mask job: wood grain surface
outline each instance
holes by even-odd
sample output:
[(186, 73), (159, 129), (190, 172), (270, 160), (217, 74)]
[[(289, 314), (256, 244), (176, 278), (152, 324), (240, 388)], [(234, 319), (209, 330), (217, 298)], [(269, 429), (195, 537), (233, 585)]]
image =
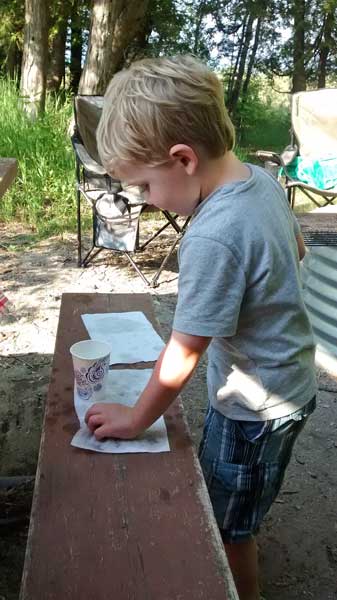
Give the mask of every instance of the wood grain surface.
[[(237, 596), (193, 446), (185, 423), (179, 399), (172, 405), (166, 416), (171, 453), (106, 455), (71, 447), (69, 442), (79, 426), (73, 405), (73, 374), (69, 348), (72, 343), (89, 337), (79, 316), (84, 313), (102, 312), (143, 311), (157, 330), (150, 297), (146, 294), (63, 294), (58, 331), (42, 436), (20, 600), (237, 600)], [(131, 368), (148, 368), (150, 363), (141, 363)]]

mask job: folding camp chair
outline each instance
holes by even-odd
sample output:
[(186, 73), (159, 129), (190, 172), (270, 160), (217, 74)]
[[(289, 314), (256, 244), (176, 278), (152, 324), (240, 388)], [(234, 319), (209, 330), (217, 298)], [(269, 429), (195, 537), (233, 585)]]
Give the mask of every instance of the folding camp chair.
[[(157, 285), (161, 273), (186, 229), (189, 219), (185, 219), (182, 223), (178, 221), (178, 215), (172, 214), (165, 210), (159, 211), (165, 216), (165, 224), (158, 227), (151, 236), (141, 243), (139, 228), (141, 215), (146, 211), (155, 208), (146, 204), (138, 188), (132, 187), (123, 188), (122, 183), (109, 176), (100, 162), (96, 141), (96, 132), (103, 106), (103, 96), (77, 95), (74, 101), (74, 108), (75, 126), (72, 141), (76, 159), (77, 221), (78, 249), (78, 267), (85, 267), (104, 249), (124, 254), (145, 284), (153, 287)], [(133, 258), (133, 253), (142, 251), (168, 227), (174, 228), (174, 236), (158, 269), (150, 280), (146, 277)], [(92, 209), (93, 229), (92, 246), (82, 259), (81, 197), (85, 199), (90, 205)]]
[(289, 203), (294, 207), (296, 190), (301, 190), (318, 208), (332, 203), (337, 197), (337, 89), (321, 89), (314, 91), (296, 93), (292, 96), (291, 111), (291, 143), (281, 154), (265, 151), (257, 151), (256, 156), (265, 163), (266, 168), (274, 171), (281, 167), (281, 172), (285, 177), (285, 186), (287, 190)]

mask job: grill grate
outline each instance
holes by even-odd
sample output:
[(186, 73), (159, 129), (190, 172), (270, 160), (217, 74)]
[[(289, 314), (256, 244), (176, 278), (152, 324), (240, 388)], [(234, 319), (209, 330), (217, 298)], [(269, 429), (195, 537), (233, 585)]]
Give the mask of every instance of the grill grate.
[(315, 232), (302, 232), (305, 244), (305, 245), (310, 246), (337, 246), (337, 233), (332, 233), (317, 231)]
[(324, 214), (314, 212), (296, 216), (300, 224), (304, 241), (307, 246), (337, 246), (337, 213), (326, 213)]

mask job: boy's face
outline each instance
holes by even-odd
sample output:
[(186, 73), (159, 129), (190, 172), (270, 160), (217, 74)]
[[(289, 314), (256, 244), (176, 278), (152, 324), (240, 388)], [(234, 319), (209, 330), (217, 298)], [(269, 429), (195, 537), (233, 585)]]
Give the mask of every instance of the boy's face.
[(200, 183), (198, 177), (194, 174), (190, 174), (185, 161), (178, 157), (171, 157), (163, 165), (153, 167), (139, 162), (120, 161), (114, 171), (114, 175), (124, 183), (140, 187), (145, 201), (161, 209), (175, 212), (180, 215), (185, 216), (191, 215), (200, 201), (201, 191)]

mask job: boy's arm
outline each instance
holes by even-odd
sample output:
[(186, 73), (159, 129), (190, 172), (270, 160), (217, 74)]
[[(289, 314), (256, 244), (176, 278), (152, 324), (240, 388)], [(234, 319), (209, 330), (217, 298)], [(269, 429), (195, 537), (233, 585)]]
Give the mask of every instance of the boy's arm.
[(99, 403), (92, 406), (86, 413), (85, 420), (89, 428), (98, 440), (106, 437), (115, 437), (125, 439), (134, 438), (149, 426), (164, 413), (177, 396), (194, 371), (202, 355), (211, 341), (209, 337), (194, 336), (173, 331), (170, 340), (160, 355), (149, 381), (134, 407), (129, 407), (116, 403), (107, 404)]
[(296, 239), (298, 248), (299, 258), (300, 262), (303, 259), (306, 253), (306, 249), (304, 240), (302, 235), (300, 231), (298, 234), (297, 232)]

